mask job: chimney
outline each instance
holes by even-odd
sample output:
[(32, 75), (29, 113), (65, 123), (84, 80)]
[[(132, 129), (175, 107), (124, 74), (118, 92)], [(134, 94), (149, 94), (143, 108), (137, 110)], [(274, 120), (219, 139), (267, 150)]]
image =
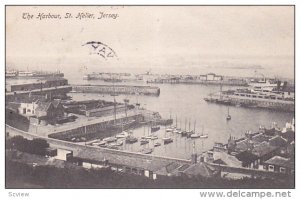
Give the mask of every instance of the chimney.
[(202, 154), (200, 157), (200, 162), (204, 162), (204, 156)]
[(197, 162), (197, 154), (195, 150), (195, 142), (194, 140), (193, 147), (193, 151), (191, 156), (192, 164), (196, 164)]
[(196, 153), (192, 153), (191, 158), (191, 160), (192, 164), (196, 164), (197, 162), (197, 154)]

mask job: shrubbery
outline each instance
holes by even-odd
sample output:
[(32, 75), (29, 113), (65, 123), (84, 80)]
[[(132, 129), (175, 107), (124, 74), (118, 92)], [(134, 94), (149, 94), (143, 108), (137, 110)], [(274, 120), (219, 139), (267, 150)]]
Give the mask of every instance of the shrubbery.
[(9, 149), (15, 149), (23, 152), (32, 153), (30, 154), (45, 155), (46, 153), (46, 148), (50, 147), (46, 140), (40, 139), (39, 138), (37, 139), (30, 140), (26, 139), (21, 136), (16, 136), (6, 141), (6, 148)]

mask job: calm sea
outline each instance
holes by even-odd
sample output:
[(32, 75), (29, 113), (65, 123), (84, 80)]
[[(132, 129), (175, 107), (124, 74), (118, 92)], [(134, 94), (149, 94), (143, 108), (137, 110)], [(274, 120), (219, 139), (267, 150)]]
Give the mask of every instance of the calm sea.
[[(194, 141), (196, 150), (199, 153), (212, 148), (215, 142), (221, 142), (226, 143), (230, 135), (238, 138), (243, 137), (246, 131), (257, 131), (260, 125), (264, 126), (268, 128), (275, 122), (281, 127), (293, 119), (294, 113), (280, 112), (267, 110), (251, 109), (236, 107), (230, 107), (229, 111), (232, 118), (230, 121), (226, 121), (227, 107), (223, 105), (209, 104), (202, 99), (210, 93), (220, 91), (219, 86), (203, 85), (153, 84), (153, 86), (159, 86), (161, 93), (159, 97), (147, 96), (140, 96), (138, 97), (130, 95), (120, 95), (116, 97), (117, 102), (122, 102), (125, 98), (129, 99), (131, 103), (139, 102), (145, 108), (153, 111), (157, 111), (165, 118), (173, 117), (174, 123), (177, 116), (177, 126), (185, 130), (185, 120), (187, 121), (186, 128), (188, 131), (190, 120), (190, 126), (193, 130), (195, 122), (195, 128), (197, 132), (202, 133), (202, 128), (204, 133), (209, 135), (207, 139), (189, 139), (174, 133), (167, 133), (167, 136), (173, 137), (174, 142), (167, 145), (162, 145), (154, 148), (153, 154), (182, 158), (189, 158), (193, 150)], [(153, 144), (157, 142), (163, 143), (161, 138), (165, 136), (165, 127), (161, 127), (159, 131), (155, 133), (160, 139), (152, 141), (147, 144), (142, 146), (138, 143), (123, 146), (123, 150), (134, 151), (139, 151), (143, 148), (153, 148)], [(93, 99), (114, 100), (111, 96), (107, 95), (89, 94), (70, 94), (74, 100)], [(104, 82), (98, 81), (88, 81), (82, 80), (82, 76), (79, 78), (69, 77), (66, 75), (70, 83), (78, 84), (82, 83), (97, 84), (104, 84)], [(149, 130), (148, 126), (132, 130), (135, 137), (140, 137), (148, 134)], [(120, 84), (138, 84), (132, 82)], [(229, 89), (229, 87), (223, 87), (223, 90)]]

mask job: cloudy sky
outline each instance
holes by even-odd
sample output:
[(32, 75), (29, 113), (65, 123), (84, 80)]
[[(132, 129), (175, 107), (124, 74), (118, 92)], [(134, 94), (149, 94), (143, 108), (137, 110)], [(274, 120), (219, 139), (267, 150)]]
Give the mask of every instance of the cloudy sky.
[[(294, 8), (275, 6), (266, 7), (248, 6), (229, 7), (221, 6), (156, 7), (151, 7), (6, 7), (6, 47), (7, 65), (15, 67), (38, 67), (55, 66), (65, 70), (85, 65), (92, 69), (96, 65), (102, 65), (122, 68), (131, 67), (139, 67), (145, 69), (157, 67), (172, 71), (172, 67), (177, 68), (190, 66), (192, 68), (200, 68), (204, 66), (246, 66), (259, 65), (280, 73), (284, 69), (287, 76), (293, 74), (294, 38)], [(111, 47), (118, 54), (118, 59), (105, 60), (99, 56), (90, 54), (90, 48), (81, 45), (88, 41), (100, 41)], [(67, 11), (75, 17), (78, 12), (91, 13), (98, 17), (100, 12), (108, 14), (118, 14), (119, 18), (113, 19), (109, 18), (105, 19), (63, 19)], [(62, 20), (53, 19), (41, 20), (35, 18), (40, 13), (61, 14)], [(34, 15), (34, 19), (30, 20), (21, 18), (25, 12)]]

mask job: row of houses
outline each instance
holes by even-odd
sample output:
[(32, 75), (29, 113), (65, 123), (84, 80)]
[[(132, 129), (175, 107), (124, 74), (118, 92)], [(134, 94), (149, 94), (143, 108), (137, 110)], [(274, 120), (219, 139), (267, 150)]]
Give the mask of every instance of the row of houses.
[(214, 164), (225, 165), (230, 167), (251, 169), (268, 171), (278, 173), (289, 175), (294, 175), (295, 170), (294, 163), (295, 146), (294, 133), (295, 135), (294, 128), (285, 129), (281, 131), (275, 128), (271, 129), (264, 129), (260, 131), (255, 133), (249, 132), (246, 133), (244, 138), (237, 139), (231, 136), (230, 137), (227, 144), (219, 143), (215, 143), (213, 149), (207, 152), (207, 161)]
[(53, 99), (50, 99), (46, 96), (37, 95), (33, 95), (29, 94), (28, 96), (20, 99), (16, 99), (16, 100), (12, 102), (8, 102), (6, 105), (6, 108), (15, 113), (28, 118), (29, 119), (31, 123), (40, 124), (55, 123), (62, 119), (66, 116), (65, 113), (64, 108), (61, 102), (61, 100), (57, 99), (51, 100)]
[[(198, 161), (197, 158), (194, 162), (189, 160), (174, 159), (152, 156), (146, 156), (141, 154), (112, 151), (100, 152), (99, 149), (89, 147), (81, 150), (75, 154), (71, 151), (66, 151), (64, 157), (60, 157), (60, 159), (70, 162), (78, 166), (80, 166), (86, 169), (109, 169), (116, 172), (121, 172), (136, 175), (144, 176), (149, 178), (155, 180), (163, 176), (195, 176), (199, 175), (205, 177), (212, 177), (216, 176), (220, 173), (214, 168), (203, 161)], [(62, 149), (58, 150), (62, 152)]]

